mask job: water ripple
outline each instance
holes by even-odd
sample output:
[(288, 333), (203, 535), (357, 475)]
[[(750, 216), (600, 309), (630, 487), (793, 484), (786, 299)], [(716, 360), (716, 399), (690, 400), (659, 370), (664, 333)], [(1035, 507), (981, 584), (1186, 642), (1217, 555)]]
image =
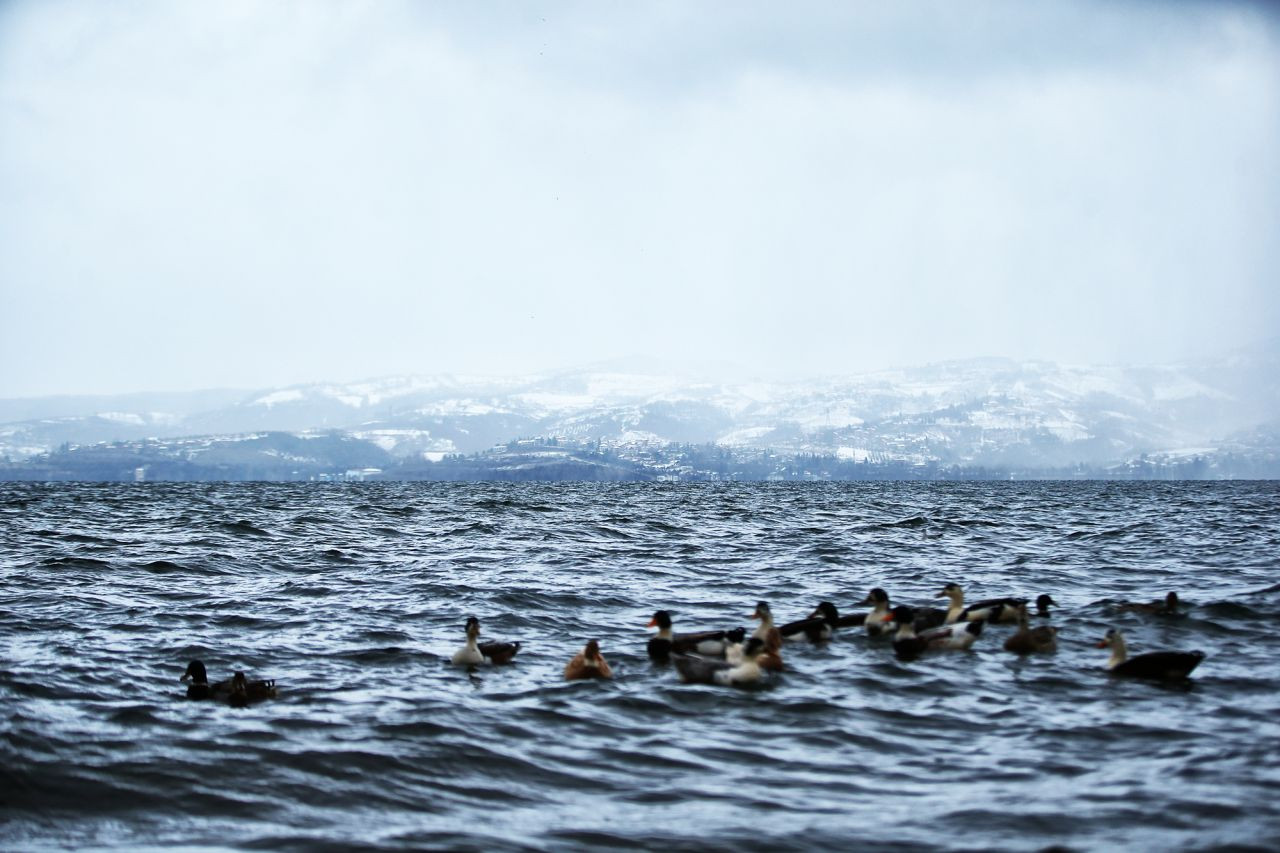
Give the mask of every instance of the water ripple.
[[(1280, 487), (1270, 483), (852, 484), (284, 484), (0, 485), (0, 848), (158, 845), (321, 848), (596, 849), (1031, 849), (1272, 847), (1280, 845), (1280, 760), (1260, 745), (1280, 743), (1280, 642), (1272, 628), (1280, 614)], [(1050, 593), (1057, 601), (1058, 653), (1018, 660), (1000, 649), (1008, 627), (990, 626), (971, 651), (905, 663), (854, 628), (822, 647), (787, 647), (787, 673), (758, 691), (683, 685), (644, 654), (652, 611), (670, 609), (680, 630), (745, 625), (757, 599), (767, 598), (780, 622), (805, 616), (824, 599), (851, 613), (873, 585), (901, 601), (929, 605), (948, 580), (977, 597)], [(1124, 628), (1134, 649), (1202, 648), (1209, 656), (1190, 686), (1116, 682), (1105, 675), (1096, 641), (1109, 626)], [(178, 677), (193, 657), (221, 679), (238, 669), (280, 681), (279, 699), (247, 708), (187, 701)], [(468, 614), (480, 617), (486, 639), (522, 641), (516, 665), (468, 672), (447, 665)], [(590, 638), (598, 639), (617, 676), (609, 683), (561, 682), (561, 667)], [(1189, 602), (1181, 619), (1129, 612), (1115, 602), (1156, 599), (1173, 588)]]

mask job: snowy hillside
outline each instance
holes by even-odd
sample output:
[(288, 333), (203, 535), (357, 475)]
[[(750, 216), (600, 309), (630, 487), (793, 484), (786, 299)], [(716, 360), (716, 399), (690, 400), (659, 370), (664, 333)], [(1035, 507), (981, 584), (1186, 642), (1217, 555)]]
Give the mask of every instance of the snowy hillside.
[(1089, 367), (981, 359), (796, 382), (717, 381), (643, 369), (595, 368), (524, 377), (400, 376), (346, 384), (308, 385), (248, 392), (229, 404), (221, 391), (202, 409), (186, 394), (181, 411), (129, 410), (129, 398), (85, 400), (85, 409), (74, 411), (74, 398), (59, 398), (57, 410), (41, 416), (39, 400), (5, 401), (0, 410), (35, 415), (0, 425), (0, 454), (16, 461), (60, 446), (196, 435), (254, 434), (269, 431), (339, 430), (372, 443), (395, 458), (429, 458), (445, 453), (470, 453), (521, 437), (547, 436), (622, 448), (707, 443), (788, 453), (834, 454), (847, 459), (938, 461), (945, 464), (1064, 465), (1107, 464), (1144, 454), (1192, 452), (1247, 435), (1275, 435), (1263, 428), (1280, 420), (1280, 360), (1272, 346), (1203, 363), (1138, 367)]

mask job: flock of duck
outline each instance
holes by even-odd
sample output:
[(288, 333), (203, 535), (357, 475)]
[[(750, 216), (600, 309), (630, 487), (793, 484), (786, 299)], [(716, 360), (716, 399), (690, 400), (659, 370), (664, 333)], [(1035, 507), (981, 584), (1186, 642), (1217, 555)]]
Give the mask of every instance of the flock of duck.
[[(870, 607), (868, 611), (842, 616), (831, 602), (823, 602), (806, 618), (776, 626), (768, 602), (759, 601), (750, 616), (760, 623), (748, 637), (745, 627), (675, 634), (670, 611), (655, 611), (648, 627), (658, 629), (646, 646), (650, 659), (657, 664), (672, 664), (683, 682), (746, 687), (784, 669), (782, 651), (786, 642), (824, 643), (839, 629), (860, 628), (871, 639), (889, 641), (897, 658), (910, 661), (930, 652), (969, 649), (989, 624), (1013, 624), (1017, 626), (1002, 645), (1005, 650), (1020, 655), (1054, 652), (1057, 646), (1057, 629), (1050, 625), (1031, 626), (1031, 617), (1048, 618), (1056, 602), (1046, 593), (1033, 600), (1011, 597), (986, 599), (967, 606), (961, 586), (949, 582), (937, 595), (951, 600), (947, 608), (892, 606), (887, 592), (877, 587), (859, 604)], [(1156, 651), (1129, 657), (1124, 637), (1118, 629), (1110, 629), (1096, 646), (1111, 649), (1107, 669), (1111, 675), (1166, 681), (1185, 680), (1205, 656), (1203, 652)], [(204, 663), (195, 659), (182, 677), (190, 699), (217, 699), (238, 707), (277, 696), (275, 680), (249, 680), (242, 671), (223, 681), (209, 683)], [(473, 616), (465, 620), (465, 644), (450, 657), (453, 665), (469, 667), (510, 664), (522, 646), (520, 642), (480, 642), (480, 622)], [(612, 670), (593, 639), (564, 668), (565, 680), (612, 678)], [(1163, 599), (1151, 602), (1129, 602), (1115, 605), (1115, 609), (1169, 616), (1179, 615), (1178, 595), (1172, 591)]]

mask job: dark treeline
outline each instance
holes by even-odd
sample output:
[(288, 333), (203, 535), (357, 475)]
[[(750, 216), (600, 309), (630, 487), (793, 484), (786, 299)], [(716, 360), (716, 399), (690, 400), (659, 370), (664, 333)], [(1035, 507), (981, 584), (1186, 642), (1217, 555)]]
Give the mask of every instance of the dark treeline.
[(473, 454), (450, 454), (430, 460), (421, 457), (395, 458), (374, 444), (336, 431), (308, 436), (275, 432), (246, 437), (208, 437), (163, 441), (151, 440), (64, 448), (19, 462), (0, 460), (0, 479), (39, 481), (303, 481), (330, 480), (551, 481), (909, 481), (1043, 479), (1184, 480), (1280, 478), (1280, 463), (1275, 458), (1231, 454), (1170, 460), (1140, 458), (1115, 466), (1022, 467), (946, 464), (935, 461), (877, 457), (855, 460), (822, 453), (787, 454), (709, 444), (673, 444), (640, 448), (614, 448), (595, 442), (567, 442), (551, 438), (522, 439)]

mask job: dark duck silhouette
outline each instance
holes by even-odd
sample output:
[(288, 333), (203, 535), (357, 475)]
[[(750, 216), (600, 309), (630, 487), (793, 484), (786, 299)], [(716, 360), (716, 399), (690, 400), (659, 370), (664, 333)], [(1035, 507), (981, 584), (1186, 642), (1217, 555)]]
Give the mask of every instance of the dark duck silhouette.
[(193, 699), (212, 699), (225, 700), (236, 705), (242, 705), (268, 698), (275, 698), (277, 692), (274, 679), (249, 680), (243, 672), (237, 671), (231, 679), (209, 683), (205, 666), (201, 660), (192, 660), (180, 680), (184, 682), (189, 682), (186, 697)]
[(1204, 658), (1205, 654), (1199, 650), (1188, 652), (1172, 652), (1166, 651), (1145, 653), (1130, 658), (1127, 654), (1127, 649), (1123, 635), (1118, 629), (1111, 629), (1097, 645), (1100, 649), (1110, 647), (1111, 653), (1107, 668), (1111, 675), (1166, 681), (1184, 681)]
[(192, 699), (226, 698), (230, 691), (230, 679), (212, 684), (209, 683), (205, 666), (201, 660), (192, 660), (179, 681), (188, 682), (186, 697)]
[(277, 696), (277, 691), (274, 680), (249, 680), (242, 671), (236, 671), (230, 682), (230, 691), (227, 697), (228, 704), (238, 707), (244, 707), (250, 704)]
[(1035, 616), (1040, 617), (1051, 617), (1050, 606), (1057, 606), (1057, 602), (1048, 594), (1039, 594), (1035, 601), (1036, 609)]
[(453, 654), (451, 661), (456, 665), (476, 666), (485, 663), (500, 665), (510, 663), (521, 647), (521, 642), (507, 642), (479, 643), (480, 623), (475, 617), (468, 617), (465, 623), (466, 641), (463, 647)]
[(1181, 615), (1179, 610), (1180, 600), (1176, 592), (1170, 591), (1165, 598), (1147, 602), (1122, 602), (1116, 605), (1116, 610), (1128, 612), (1150, 613), (1161, 616), (1174, 616)]

